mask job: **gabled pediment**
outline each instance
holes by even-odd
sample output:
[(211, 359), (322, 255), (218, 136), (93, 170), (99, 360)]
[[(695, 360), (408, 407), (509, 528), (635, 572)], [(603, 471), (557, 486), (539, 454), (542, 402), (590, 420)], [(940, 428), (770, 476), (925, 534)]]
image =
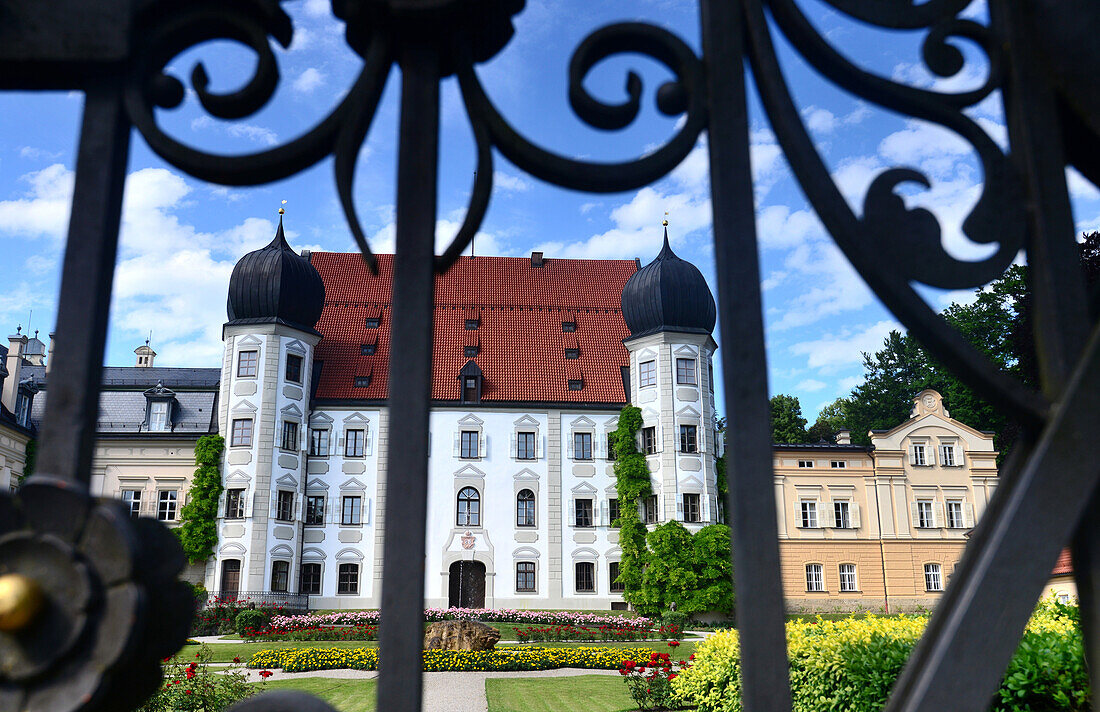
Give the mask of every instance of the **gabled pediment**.
[(287, 487), (297, 488), (297, 481), (294, 477), (289, 474), (285, 474), (276, 480), (276, 484)]
[(596, 488), (587, 482), (582, 482), (571, 489), (571, 492), (575, 494), (594, 494), (597, 492)]
[(302, 415), (302, 412), (295, 404), (291, 403), (280, 410), (280, 413), (285, 416), (293, 417), (301, 419)]
[(651, 348), (647, 347), (638, 353), (638, 359), (641, 360), (645, 359), (654, 358), (658, 355), (656, 351)]
[(570, 426), (574, 428), (581, 427), (595, 427), (595, 422), (585, 416), (581, 416), (571, 421)]
[(325, 413), (321, 412), (313, 414), (310, 418), (310, 424), (320, 427), (324, 427), (326, 425), (331, 425), (334, 421), (334, 419)]
[(352, 477), (347, 480), (340, 485), (340, 490), (366, 490), (366, 485), (356, 478)]
[(237, 340), (237, 345), (241, 346), (252, 345), (262, 345), (263, 341), (253, 334), (249, 334)]
[(605, 489), (605, 494), (612, 498), (618, 498), (618, 491), (616, 485), (613, 483), (606, 488)]
[(225, 477), (225, 483), (228, 484), (234, 483), (235, 484), (246, 484), (251, 481), (252, 478), (245, 472), (241, 470), (236, 470)]
[(617, 416), (615, 417), (609, 418), (605, 421), (604, 425), (606, 429), (611, 430), (617, 429), (619, 420)]
[(453, 473), (455, 478), (485, 478), (485, 473), (473, 465), (468, 464)]
[(643, 421), (647, 423), (651, 423), (655, 422), (659, 420), (659, 412), (651, 408), (648, 407), (642, 410)]
[(680, 489), (697, 490), (701, 491), (703, 488), (703, 482), (698, 478), (694, 476), (688, 476), (680, 479), (679, 482)]
[(344, 418), (342, 422), (347, 425), (354, 424), (364, 424), (369, 423), (369, 418), (359, 412), (354, 412)]
[(484, 421), (471, 413), (458, 420), (458, 425), (466, 425), (479, 427), (483, 425)]
[(514, 421), (514, 425), (518, 427), (538, 427), (540, 424), (538, 420), (529, 415), (525, 415)]
[(673, 352), (677, 355), (688, 356), (695, 356), (698, 352), (696, 348), (690, 345), (682, 345)]
[(319, 478), (315, 478), (307, 481), (307, 491), (323, 490), (326, 491), (330, 488), (326, 482)]
[(701, 414), (694, 408), (690, 406), (685, 406), (675, 413), (678, 418), (700, 418)]
[(230, 411), (234, 414), (253, 414), (257, 412), (257, 407), (248, 400), (243, 400), (233, 407)]
[(539, 479), (539, 475), (530, 469), (525, 468), (514, 475), (514, 480), (536, 481)]
[(301, 342), (296, 339), (289, 342), (286, 346), (286, 350), (291, 353), (305, 355), (307, 352), (306, 346)]

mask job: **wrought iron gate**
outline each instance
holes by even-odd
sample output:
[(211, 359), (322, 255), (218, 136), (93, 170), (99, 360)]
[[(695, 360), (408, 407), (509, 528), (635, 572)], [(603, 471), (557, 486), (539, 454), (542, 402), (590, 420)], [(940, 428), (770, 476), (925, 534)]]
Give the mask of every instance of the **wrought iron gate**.
[[(524, 0), (332, 0), (364, 68), (341, 104), (307, 135), (266, 152), (242, 157), (212, 156), (183, 147), (158, 127), (153, 112), (182, 102), (184, 85), (163, 70), (177, 54), (207, 39), (230, 38), (251, 47), (260, 62), (246, 87), (229, 95), (211, 93), (201, 64), (192, 74), (192, 86), (205, 109), (219, 118), (242, 118), (268, 101), (280, 80), (268, 38), (288, 46), (293, 27), (275, 0), (5, 0), (0, 3), (0, 88), (75, 89), (86, 94), (71, 221), (64, 260), (54, 360), (37, 473), (15, 497), (0, 496), (0, 570), (27, 601), (46, 601), (30, 622), (0, 631), (0, 710), (130, 709), (159, 681), (159, 659), (177, 648), (188, 628), (189, 592), (175, 580), (183, 559), (159, 523), (129, 519), (114, 503), (93, 502), (87, 492), (125, 167), (133, 127), (164, 160), (198, 178), (229, 185), (259, 184), (292, 175), (332, 154), (338, 193), (359, 248), (372, 261), (351, 197), (353, 165), (393, 63), (402, 69), (392, 352), (403, 356), (391, 369), (393, 428), (423, 436), (390, 453), (389, 469), (405, 473), (405, 496), (386, 498), (386, 527), (401, 523), (401, 535), (385, 536), (379, 710), (420, 710), (422, 617), (433, 274), (448, 268), (476, 232), (490, 201), (493, 149), (536, 177), (569, 188), (603, 193), (641, 187), (670, 172), (708, 132), (724, 372), (755, 375), (726, 381), (731, 461), (728, 476), (746, 710), (790, 709), (772, 476), (768, 406), (746, 103), (746, 64), (759, 89), (769, 120), (798, 180), (834, 239), (876, 294), (929, 350), (992, 402), (1020, 416), (1027, 434), (1006, 460), (1000, 486), (923, 638), (898, 683), (888, 709), (898, 711), (982, 710), (991, 698), (1061, 546), (1073, 541), (1090, 660), (1100, 656), (1100, 522), (1093, 516), (1100, 465), (1085, 454), (1100, 427), (1100, 335), (1078, 271), (1064, 168), (1072, 164), (1094, 183), (1100, 178), (1099, 6), (1089, 0), (989, 0), (989, 26), (959, 16), (970, 0), (824, 0), (839, 12), (879, 27), (925, 31), (924, 62), (935, 75), (953, 76), (965, 62), (949, 39), (966, 37), (987, 54), (990, 70), (984, 86), (952, 95), (904, 86), (854, 67), (810, 24), (794, 0), (701, 0), (702, 57), (667, 30), (636, 22), (597, 29), (575, 51), (569, 69), (571, 106), (589, 125), (610, 131), (628, 126), (639, 112), (642, 84), (631, 75), (626, 103), (609, 105), (585, 92), (582, 79), (598, 61), (618, 53), (639, 52), (667, 66), (676, 77), (655, 92), (660, 112), (685, 119), (671, 141), (635, 161), (613, 165), (571, 160), (531, 144), (501, 117), (474, 71), (507, 43)], [(910, 168), (887, 169), (872, 183), (859, 216), (843, 200), (804, 126), (775, 59), (773, 32), (783, 34), (809, 64), (837, 86), (888, 109), (945, 126), (970, 142), (985, 171), (984, 192), (964, 226), (971, 240), (998, 245), (993, 255), (978, 262), (959, 262), (942, 250), (938, 225), (926, 211), (907, 210), (892, 192), (901, 182), (929, 183)], [(1022, 248), (1028, 256), (1043, 388), (1035, 393), (995, 368), (922, 302), (912, 283), (957, 289), (978, 287), (999, 275)], [(440, 79), (456, 74), (476, 140), (479, 169), (465, 223), (443, 256), (434, 256)], [(963, 111), (1000, 89), (1009, 123), (1007, 154)], [(241, 710), (328, 709), (283, 692), (243, 702)]]

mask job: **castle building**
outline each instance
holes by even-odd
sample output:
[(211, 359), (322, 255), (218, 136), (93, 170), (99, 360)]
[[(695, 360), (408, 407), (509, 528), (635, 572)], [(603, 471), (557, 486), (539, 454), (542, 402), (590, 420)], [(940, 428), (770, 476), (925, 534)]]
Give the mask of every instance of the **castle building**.
[[(653, 477), (653, 496), (641, 505), (647, 522), (681, 521), (691, 529), (716, 521), (713, 373), (715, 305), (699, 269), (675, 256), (667, 241), (656, 261), (639, 270), (637, 261), (463, 257), (436, 284), (426, 588), (428, 605), (589, 609), (625, 607), (616, 577), (620, 552), (614, 527), (618, 506), (609, 437), (626, 402), (638, 403), (645, 419), (640, 437)], [(240, 259), (231, 278), (219, 404), (219, 429), (227, 438), (217, 557), (207, 566), (207, 588), (223, 593), (297, 591), (309, 594), (313, 608), (366, 608), (379, 606), (385, 497), (401, 495), (401, 473), (387, 471), (387, 452), (420, 434), (391, 432), (386, 405), (389, 363), (401, 364), (390, 352), (392, 256), (379, 255), (379, 275), (371, 275), (359, 254), (317, 253), (298, 255), (286, 244), (281, 225), (273, 243)]]

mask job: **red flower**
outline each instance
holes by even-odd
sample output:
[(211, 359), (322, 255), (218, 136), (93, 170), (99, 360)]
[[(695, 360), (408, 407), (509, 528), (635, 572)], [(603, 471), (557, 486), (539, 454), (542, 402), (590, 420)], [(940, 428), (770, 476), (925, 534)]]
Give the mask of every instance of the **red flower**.
[(186, 690), (185, 690), (184, 694), (188, 695), (192, 694), (192, 693), (190, 689)]
[(233, 660), (234, 663), (240, 663), (241, 661), (239, 657), (240, 656), (235, 656)]
[(676, 640), (672, 640), (668, 642), (669, 647), (670, 647), (674, 648), (679, 646), (680, 642)]
[(676, 678), (677, 676), (677, 674), (676, 673), (672, 673), (668, 675), (668, 680), (672, 681), (671, 680)]
[(624, 668), (625, 669), (620, 669), (619, 671), (621, 675), (625, 676), (629, 674), (628, 672), (629, 671)]
[(267, 670), (263, 670), (259, 673), (261, 677), (261, 678), (265, 679), (273, 674), (271, 671)]

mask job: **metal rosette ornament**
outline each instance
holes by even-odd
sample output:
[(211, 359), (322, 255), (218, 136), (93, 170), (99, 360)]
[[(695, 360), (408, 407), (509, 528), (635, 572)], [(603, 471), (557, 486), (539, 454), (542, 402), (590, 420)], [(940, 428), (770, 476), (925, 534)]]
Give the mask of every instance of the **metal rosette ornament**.
[(119, 502), (93, 499), (82, 487), (70, 481), (40, 475), (31, 479), (17, 494), (0, 493), (0, 710), (26, 712), (67, 712), (134, 708), (155, 691), (161, 680), (160, 661), (176, 652), (185, 642), (194, 609), (194, 598), (188, 586), (177, 579), (185, 563), (180, 545), (162, 524), (152, 519), (132, 519)]

